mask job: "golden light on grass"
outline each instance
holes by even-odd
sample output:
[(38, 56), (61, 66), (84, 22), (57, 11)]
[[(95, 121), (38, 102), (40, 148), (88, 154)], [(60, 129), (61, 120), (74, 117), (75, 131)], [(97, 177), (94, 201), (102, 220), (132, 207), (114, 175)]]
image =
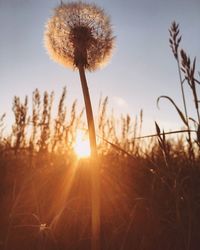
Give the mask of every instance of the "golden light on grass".
[(86, 158), (90, 156), (91, 152), (89, 140), (83, 131), (79, 130), (78, 129), (75, 142), (74, 146), (74, 150), (76, 154), (78, 157), (79, 158)]

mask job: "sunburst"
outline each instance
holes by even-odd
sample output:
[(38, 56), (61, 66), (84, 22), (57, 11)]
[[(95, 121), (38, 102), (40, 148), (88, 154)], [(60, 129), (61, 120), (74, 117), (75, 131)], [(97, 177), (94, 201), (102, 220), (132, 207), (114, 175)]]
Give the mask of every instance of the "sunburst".
[(79, 130), (77, 132), (74, 146), (74, 150), (76, 154), (79, 158), (85, 158), (89, 157), (91, 153), (89, 140), (85, 133), (83, 131)]

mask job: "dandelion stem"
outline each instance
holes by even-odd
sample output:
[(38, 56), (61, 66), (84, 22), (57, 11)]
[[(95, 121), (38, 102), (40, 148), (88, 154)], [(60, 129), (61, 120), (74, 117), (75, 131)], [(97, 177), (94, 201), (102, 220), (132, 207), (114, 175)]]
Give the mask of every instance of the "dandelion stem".
[(89, 137), (91, 150), (91, 180), (92, 188), (91, 192), (92, 204), (92, 230), (91, 228), (92, 234), (92, 250), (100, 250), (100, 187), (99, 166), (97, 157), (96, 138), (95, 129), (93, 115), (92, 109), (89, 92), (86, 79), (84, 66), (83, 65), (79, 65), (78, 67), (82, 88), (85, 104), (87, 120), (89, 133)]
[(96, 143), (96, 139), (94, 121), (92, 109), (89, 92), (87, 84), (87, 80), (86, 79), (84, 66), (80, 65), (82, 66), (77, 67), (79, 68), (79, 72), (82, 88), (84, 99), (86, 111), (87, 120), (89, 133), (90, 144), (92, 157), (95, 157), (97, 154)]

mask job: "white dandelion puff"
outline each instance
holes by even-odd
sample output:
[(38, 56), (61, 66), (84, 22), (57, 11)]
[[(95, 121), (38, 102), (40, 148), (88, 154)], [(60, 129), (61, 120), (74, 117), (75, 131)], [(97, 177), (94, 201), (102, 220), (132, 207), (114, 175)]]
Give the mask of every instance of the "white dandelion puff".
[(76, 68), (81, 64), (86, 69), (90, 71), (95, 70), (105, 64), (110, 59), (112, 52), (114, 43), (114, 39), (109, 17), (105, 14), (104, 10), (93, 4), (89, 4), (81, 2), (77, 2), (73, 3), (69, 3), (65, 4), (63, 3), (58, 7), (54, 9), (54, 14), (47, 23), (45, 34), (45, 45), (51, 58), (57, 62), (62, 64), (67, 67)]

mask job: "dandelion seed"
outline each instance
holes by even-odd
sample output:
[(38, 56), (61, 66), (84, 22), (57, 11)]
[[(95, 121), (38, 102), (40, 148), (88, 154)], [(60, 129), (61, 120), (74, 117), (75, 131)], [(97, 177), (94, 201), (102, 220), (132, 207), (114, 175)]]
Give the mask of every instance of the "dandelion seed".
[(47, 224), (45, 223), (41, 224), (40, 224), (39, 228), (40, 232), (41, 232), (47, 229)]

